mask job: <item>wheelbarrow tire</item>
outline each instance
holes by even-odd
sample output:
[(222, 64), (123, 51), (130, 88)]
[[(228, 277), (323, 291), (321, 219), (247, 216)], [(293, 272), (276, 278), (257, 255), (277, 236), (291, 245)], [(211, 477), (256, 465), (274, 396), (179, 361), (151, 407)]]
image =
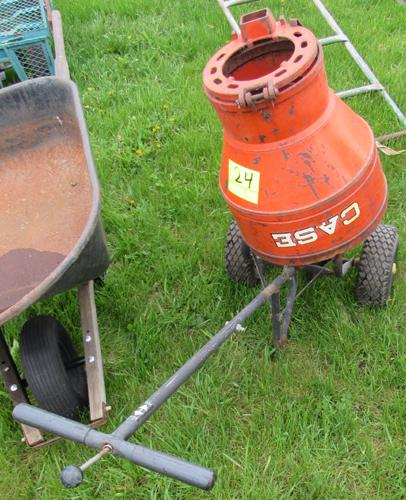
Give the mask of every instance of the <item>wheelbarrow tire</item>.
[(44, 409), (69, 418), (76, 418), (80, 410), (85, 408), (88, 403), (88, 398), (86, 376), (84, 365), (68, 368), (68, 364), (79, 357), (77, 352), (67, 332), (60, 322), (51, 316), (42, 315), (29, 319), (23, 326), (20, 337), (20, 353), (22, 364), (27, 382), (39, 406)]
[(395, 227), (388, 225), (380, 224), (372, 234), (365, 240), (358, 266), (358, 277), (356, 287), (356, 295), (358, 300), (361, 304), (372, 305), (382, 305), (386, 304), (390, 297), (393, 281), (393, 277), (396, 270), (396, 264), (399, 236)]
[[(259, 283), (260, 279), (255, 265), (254, 258), (249, 247), (245, 242), (242, 237), (237, 224), (233, 219), (229, 228), (226, 239), (225, 252), (225, 267), (229, 276), (235, 283), (242, 284), (249, 286), (253, 286)], [(264, 270), (265, 266), (264, 261), (258, 260), (261, 272)]]

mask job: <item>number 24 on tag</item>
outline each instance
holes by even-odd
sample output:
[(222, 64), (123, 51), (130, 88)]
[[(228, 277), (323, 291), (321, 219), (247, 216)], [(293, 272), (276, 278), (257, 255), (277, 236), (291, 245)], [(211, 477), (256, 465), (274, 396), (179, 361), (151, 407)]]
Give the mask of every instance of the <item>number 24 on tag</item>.
[(235, 195), (245, 200), (258, 205), (258, 199), (260, 179), (260, 172), (247, 168), (238, 164), (232, 160), (229, 160), (229, 168), (228, 189)]

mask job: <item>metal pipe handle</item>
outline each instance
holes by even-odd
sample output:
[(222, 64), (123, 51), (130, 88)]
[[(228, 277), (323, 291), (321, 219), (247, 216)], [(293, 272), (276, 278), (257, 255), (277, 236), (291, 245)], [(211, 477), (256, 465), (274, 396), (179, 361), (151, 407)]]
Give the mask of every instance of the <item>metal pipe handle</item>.
[(271, 283), (267, 286), (198, 351), (171, 377), (111, 434), (102, 433), (80, 423), (24, 403), (18, 405), (14, 408), (13, 417), (18, 422), (39, 428), (70, 440), (81, 443), (93, 448), (99, 449), (99, 453), (80, 467), (70, 466), (64, 469), (61, 476), (62, 482), (69, 487), (75, 487), (82, 482), (84, 470), (106, 454), (111, 453), (118, 455), (146, 468), (202, 489), (211, 489), (214, 484), (216, 477), (214, 471), (169, 455), (138, 445), (128, 443), (127, 440), (166, 400), (198, 370), (211, 355), (215, 353), (226, 340), (236, 331), (241, 331), (243, 323), (265, 302), (273, 295), (279, 292), (280, 287), (296, 273), (293, 267), (285, 266), (281, 274)]
[[(100, 432), (80, 423), (21, 402), (13, 409), (13, 418), (18, 422), (48, 431), (57, 435), (93, 448), (102, 449), (107, 446), (111, 446), (111, 453), (127, 459), (136, 464), (153, 471), (178, 480), (199, 488), (207, 490), (212, 488), (215, 482), (216, 476), (214, 471), (161, 452), (142, 446), (130, 443), (112, 435)], [(71, 487), (79, 485), (83, 477), (83, 472), (78, 467), (70, 466), (65, 469), (67, 474), (78, 473), (76, 480), (73, 484), (64, 484)]]

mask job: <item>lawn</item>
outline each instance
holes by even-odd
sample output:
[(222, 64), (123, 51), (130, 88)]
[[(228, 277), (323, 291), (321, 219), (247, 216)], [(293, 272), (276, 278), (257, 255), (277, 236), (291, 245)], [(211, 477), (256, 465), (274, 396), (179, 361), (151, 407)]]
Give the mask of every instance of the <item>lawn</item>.
[[(54, 0), (63, 18), (67, 53), (72, 75), (80, 90), (103, 195), (102, 213), (112, 260), (104, 285), (96, 294), (110, 414), (105, 430), (109, 432), (231, 317), (255, 296), (256, 291), (235, 285), (228, 279), (223, 266), (224, 239), (231, 217), (217, 188), (217, 176), (222, 142), (221, 127), (202, 90), (201, 72), (210, 56), (229, 39), (230, 29), (215, 0)], [(265, 306), (248, 321), (246, 332), (234, 336), (134, 437), (134, 441), (212, 468), (218, 471), (218, 480), (212, 492), (202, 492), (111, 456), (87, 471), (83, 485), (75, 491), (61, 488), (58, 471), (70, 462), (80, 464), (91, 456), (91, 450), (65, 441), (39, 451), (28, 450), (20, 441), (20, 431), (10, 414), (12, 408), (4, 388), (0, 386), (0, 499), (109, 498), (216, 498), (220, 499), (327, 498), (406, 498), (405, 454), (406, 438), (406, 310), (405, 246), (401, 244), (394, 296), (385, 309), (357, 306), (353, 292), (355, 273), (340, 280), (324, 279), (311, 286), (298, 300), (290, 330), (290, 343), (283, 352), (273, 356), (269, 311)], [(402, 109), (406, 112), (406, 7), (395, 0), (325, 0), (328, 7)], [(18, 355), (18, 334), (25, 319), (37, 311), (57, 316), (80, 345), (79, 315), (74, 291), (40, 303), (7, 326), (7, 336)], [(389, 185), (389, 207), (384, 220), (398, 227), (402, 243), (406, 236), (406, 155), (382, 158)], [(336, 91), (366, 82), (342, 46), (325, 48), (329, 84)], [(310, 0), (262, 0), (258, 6), (270, 5), (275, 15), (297, 17), (320, 37), (331, 33)], [(366, 95), (347, 102), (370, 122), (377, 136), (401, 128), (380, 95)], [(406, 147), (400, 140), (393, 147)]]

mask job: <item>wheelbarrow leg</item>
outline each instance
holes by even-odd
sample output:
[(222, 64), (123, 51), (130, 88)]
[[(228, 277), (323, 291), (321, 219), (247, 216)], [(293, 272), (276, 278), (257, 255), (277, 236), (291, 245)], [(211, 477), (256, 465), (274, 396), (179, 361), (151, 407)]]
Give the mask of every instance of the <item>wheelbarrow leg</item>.
[[(91, 424), (96, 427), (107, 421), (107, 412), (102, 360), (94, 294), (93, 280), (79, 287), (79, 298), (87, 378)], [(1, 329), (0, 330), (0, 371), (13, 406), (23, 403), (30, 403), (29, 399)], [(31, 447), (43, 446), (59, 439), (46, 440), (40, 430), (25, 424), (21, 424), (26, 444)]]
[[(0, 364), (2, 377), (10, 398), (14, 406), (15, 406), (21, 403), (29, 403), (29, 400), (26, 391), (15, 364), (3, 334), (3, 332), (0, 328)], [(35, 446), (45, 441), (45, 440), (41, 432), (35, 428), (25, 424), (21, 424), (24, 435), (25, 442), (30, 446)]]
[(106, 419), (106, 397), (104, 381), (102, 356), (101, 352), (100, 341), (94, 295), (94, 288), (93, 281), (89, 281), (79, 287), (79, 300), (81, 319), (83, 339), (85, 362), (89, 397), (90, 417), (91, 422), (103, 423)]

